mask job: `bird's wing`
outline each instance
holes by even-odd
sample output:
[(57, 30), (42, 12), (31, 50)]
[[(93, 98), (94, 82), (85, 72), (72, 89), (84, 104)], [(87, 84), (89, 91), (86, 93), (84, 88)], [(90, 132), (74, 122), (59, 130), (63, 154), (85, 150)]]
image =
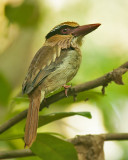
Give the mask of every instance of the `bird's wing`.
[(40, 48), (34, 57), (32, 61), (28, 70), (28, 74), (27, 74), (22, 86), (22, 91), (24, 95), (24, 93), (28, 94), (29, 93), (43, 81), (48, 75), (56, 69), (57, 65), (55, 61), (56, 61), (56, 58), (60, 56), (60, 48), (58, 48), (58, 46), (53, 47), (47, 46), (42, 46), (44, 47)]

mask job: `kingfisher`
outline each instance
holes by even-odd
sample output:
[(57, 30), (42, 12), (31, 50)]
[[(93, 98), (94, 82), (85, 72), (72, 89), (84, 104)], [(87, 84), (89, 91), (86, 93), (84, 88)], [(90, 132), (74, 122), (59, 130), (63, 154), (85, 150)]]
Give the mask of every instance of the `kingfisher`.
[(82, 40), (84, 36), (98, 28), (101, 24), (98, 23), (94, 24), (82, 25), (81, 27), (78, 23), (74, 22), (64, 22), (54, 27), (45, 37), (45, 41), (42, 47), (38, 50), (33, 59), (28, 69), (28, 72), (26, 76), (22, 86), (22, 90), (23, 94), (27, 94), (29, 98), (30, 102), (27, 117), (25, 129), (24, 142), (25, 140), (25, 146), (31, 147), (36, 138), (38, 125), (38, 116), (40, 105), (41, 100), (48, 94), (58, 89), (63, 86), (65, 89), (65, 93), (67, 96), (67, 88), (71, 87), (67, 85), (66, 84), (70, 81), (71, 81), (76, 74), (79, 68), (81, 63), (82, 55), (80, 49), (80, 48), (82, 44)]

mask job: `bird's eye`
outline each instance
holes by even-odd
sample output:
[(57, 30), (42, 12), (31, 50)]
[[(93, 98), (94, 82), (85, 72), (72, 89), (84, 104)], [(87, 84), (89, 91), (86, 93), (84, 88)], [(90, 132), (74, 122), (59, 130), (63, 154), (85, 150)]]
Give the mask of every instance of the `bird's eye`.
[(63, 28), (65, 29), (61, 29), (61, 34), (67, 34), (68, 32), (68, 28)]

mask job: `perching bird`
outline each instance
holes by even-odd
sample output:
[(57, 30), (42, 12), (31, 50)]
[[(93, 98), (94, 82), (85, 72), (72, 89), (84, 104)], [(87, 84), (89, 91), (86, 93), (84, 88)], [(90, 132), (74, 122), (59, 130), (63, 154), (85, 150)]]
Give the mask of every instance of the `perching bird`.
[(42, 95), (44, 96), (43, 97), (49, 93), (54, 91), (63, 86), (64, 88), (68, 88), (69, 87), (65, 84), (70, 81), (71, 81), (76, 74), (80, 66), (82, 55), (81, 56), (80, 45), (81, 47), (83, 37), (94, 30), (100, 26), (100, 24), (99, 23), (95, 24), (91, 24), (87, 25), (79, 26), (79, 24), (75, 22), (65, 22), (58, 25), (55, 27), (47, 34), (45, 38), (46, 38), (44, 45), (38, 50), (31, 63), (29, 67), (28, 72), (24, 81), (23, 84), (22, 88), (23, 94), (28, 94), (30, 101), (27, 117), (24, 140), (25, 142), (25, 146), (31, 147), (30, 146), (32, 145), (36, 138), (38, 123), (38, 114), (40, 106), (41, 96)]

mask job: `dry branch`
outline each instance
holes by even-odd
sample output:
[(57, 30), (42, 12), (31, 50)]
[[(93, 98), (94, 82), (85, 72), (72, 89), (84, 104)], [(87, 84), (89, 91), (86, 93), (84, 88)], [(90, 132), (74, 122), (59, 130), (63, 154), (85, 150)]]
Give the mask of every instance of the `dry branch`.
[[(111, 81), (113, 81), (118, 84), (123, 84), (122, 80), (122, 76), (128, 69), (128, 62), (125, 63), (116, 69), (111, 72), (108, 73), (94, 80), (75, 86), (68, 90), (68, 96), (73, 96), (80, 92), (86, 91), (100, 86), (103, 86), (102, 92), (104, 93), (104, 87), (108, 85)], [(27, 115), (27, 110), (24, 110), (24, 111), (17, 115), (12, 118), (0, 126), (0, 133), (2, 133), (11, 127), (16, 124), (20, 121), (24, 119)], [(65, 93), (66, 92), (62, 91), (58, 93), (49, 97), (45, 100), (42, 101), (40, 106), (40, 110), (41, 110), (46, 107), (53, 103), (58, 101), (64, 98), (66, 98)]]

